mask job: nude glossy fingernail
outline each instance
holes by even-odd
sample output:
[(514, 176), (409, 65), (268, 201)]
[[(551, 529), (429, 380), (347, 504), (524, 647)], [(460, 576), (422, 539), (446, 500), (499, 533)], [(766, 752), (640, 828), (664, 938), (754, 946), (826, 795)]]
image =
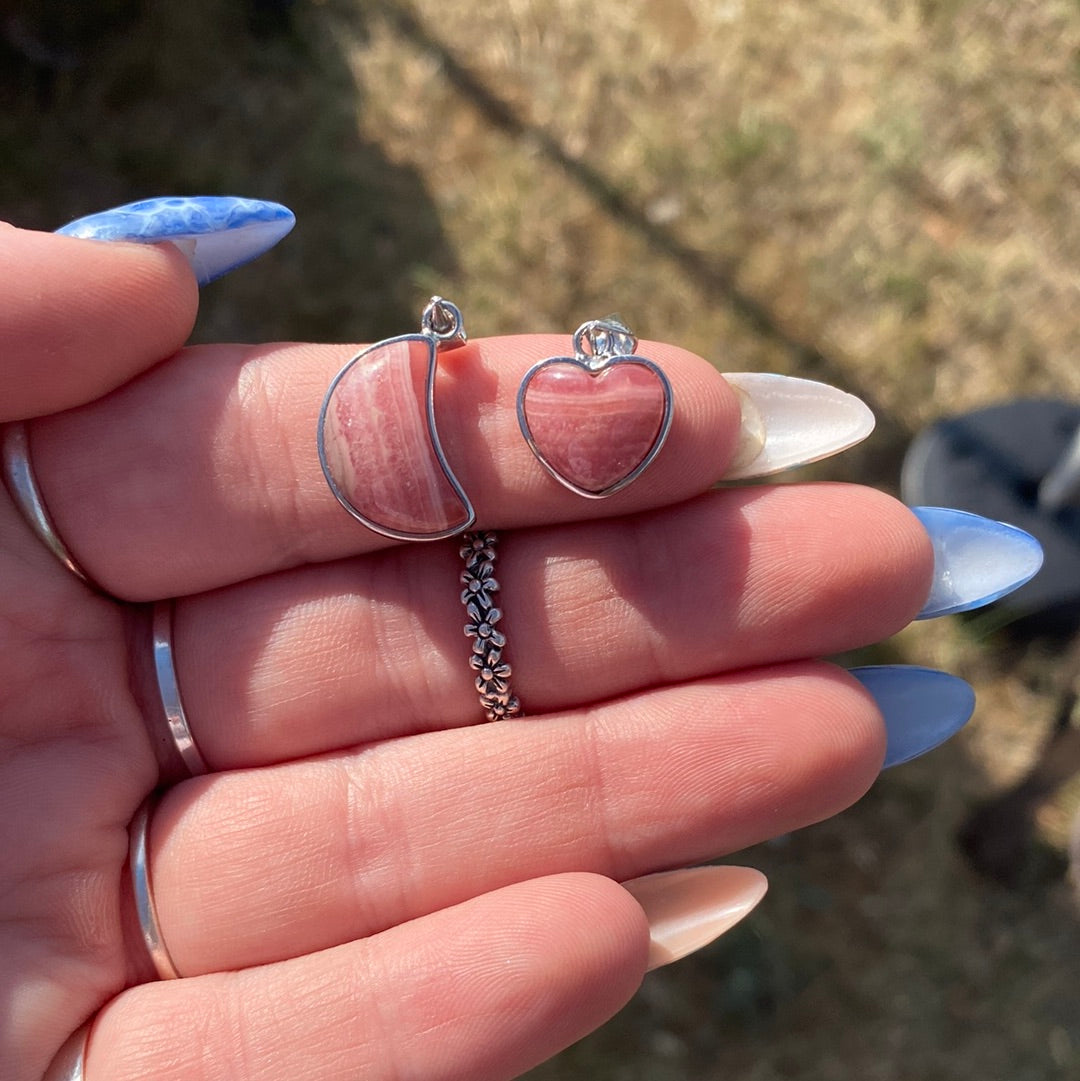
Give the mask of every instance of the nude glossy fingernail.
[(724, 477), (725, 481), (762, 477), (829, 457), (861, 442), (874, 430), (875, 418), (868, 406), (857, 397), (823, 383), (772, 373), (724, 373), (724, 377), (737, 393), (741, 406), (741, 430), (735, 454)]
[(187, 257), (200, 285), (204, 285), (254, 259), (276, 245), (295, 225), (295, 217), (291, 211), (277, 203), (231, 196), (195, 196), (191, 197), (158, 197), (128, 204), (78, 219), (56, 230), (58, 234), (96, 240), (148, 243), (171, 242)]
[(974, 690), (966, 681), (948, 673), (919, 666), (901, 665), (882, 665), (855, 668), (848, 670), (871, 694), (883, 717), (887, 734), (886, 751), (882, 769), (899, 765), (922, 755), (945, 742), (966, 724), (974, 712), (975, 702)]
[(915, 507), (911, 510), (922, 523), (932, 542), (934, 554), (934, 575), (930, 595), (916, 619), (925, 619), (972, 610), (991, 603), (1009, 594), (1030, 580), (1040, 569), (1043, 559), (1042, 547), (1037, 539), (1022, 529), (974, 514), (949, 508)]
[(667, 965), (708, 945), (748, 915), (765, 895), (768, 885), (766, 877), (755, 869), (736, 866), (706, 866), (651, 874), (622, 883), (644, 910), (650, 925), (649, 970)]

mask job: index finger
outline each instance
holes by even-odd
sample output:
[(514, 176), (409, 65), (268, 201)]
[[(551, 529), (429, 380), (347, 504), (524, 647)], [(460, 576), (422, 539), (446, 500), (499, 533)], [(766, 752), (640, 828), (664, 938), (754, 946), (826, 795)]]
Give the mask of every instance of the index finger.
[[(39, 483), (59, 531), (83, 567), (107, 590), (129, 599), (145, 599), (196, 592), (305, 563), (330, 560), (387, 546), (390, 541), (359, 524), (339, 507), (323, 476), (316, 447), (317, 419), (326, 388), (353, 350), (341, 346), (280, 345), (264, 347), (195, 347), (101, 400), (31, 425), (31, 453)], [(621, 514), (679, 501), (705, 490), (725, 473), (740, 433), (740, 404), (730, 385), (704, 360), (673, 345), (642, 343), (636, 352), (655, 361), (670, 379), (674, 408), (671, 431), (657, 458), (633, 484), (607, 499), (584, 499), (555, 481), (536, 461), (519, 428), (515, 400), (524, 375), (537, 360), (568, 353), (569, 336), (523, 336), (478, 340), (451, 352), (436, 369), (435, 408), (444, 452), (476, 508), (481, 528), (512, 528)], [(357, 423), (378, 427), (390, 438), (408, 419), (403, 410), (358, 416)], [(372, 462), (382, 484), (404, 484), (408, 479)]]

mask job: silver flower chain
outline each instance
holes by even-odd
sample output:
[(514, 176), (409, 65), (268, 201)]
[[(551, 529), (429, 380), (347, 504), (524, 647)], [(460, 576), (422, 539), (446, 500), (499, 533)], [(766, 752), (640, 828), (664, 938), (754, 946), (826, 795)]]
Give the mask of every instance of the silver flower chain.
[(460, 577), (465, 588), (460, 595), (469, 619), (464, 633), (473, 640), (470, 665), (477, 673), (475, 684), (487, 721), (507, 719), (521, 713), (520, 701), (510, 690), (511, 666), (502, 659), (507, 638), (495, 627), (502, 617), (502, 611), (494, 604), (493, 595), (501, 588), (494, 576), (497, 536), (494, 532), (469, 532), (464, 534), (460, 554), (466, 566)]

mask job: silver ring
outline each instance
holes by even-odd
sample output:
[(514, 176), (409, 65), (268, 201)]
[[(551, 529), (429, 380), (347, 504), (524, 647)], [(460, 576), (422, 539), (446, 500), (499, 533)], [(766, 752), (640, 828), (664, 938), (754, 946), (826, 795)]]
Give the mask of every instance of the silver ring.
[(13, 422), (5, 426), (3, 431), (2, 452), (4, 479), (10, 493), (27, 523), (42, 542), (68, 570), (92, 588), (98, 588), (74, 558), (58, 534), (45, 505), (30, 464), (27, 431), (24, 422)]
[(470, 666), (478, 673), (474, 683), (487, 721), (503, 720), (521, 713), (521, 704), (510, 688), (511, 667), (503, 657), (507, 639), (495, 626), (503, 617), (492, 596), (500, 587), (494, 575), (498, 536), (493, 532), (470, 532), (464, 534), (460, 554), (466, 566), (460, 578), (465, 587), (460, 596), (469, 619), (464, 633), (473, 640)]
[(156, 680), (159, 696), (170, 734), (176, 749), (190, 774), (196, 776), (209, 772), (207, 764), (198, 749), (188, 723), (181, 699), (172, 650), (173, 600), (155, 602), (152, 622), (153, 652)]
[(147, 838), (149, 827), (151, 806), (155, 799), (152, 795), (141, 804), (129, 828), (129, 858), (137, 915), (144, 943), (159, 979), (178, 979), (179, 975), (162, 937), (151, 885)]
[(85, 1081), (85, 1060), (91, 1025), (91, 1022), (87, 1022), (72, 1034), (60, 1048), (41, 1081)]

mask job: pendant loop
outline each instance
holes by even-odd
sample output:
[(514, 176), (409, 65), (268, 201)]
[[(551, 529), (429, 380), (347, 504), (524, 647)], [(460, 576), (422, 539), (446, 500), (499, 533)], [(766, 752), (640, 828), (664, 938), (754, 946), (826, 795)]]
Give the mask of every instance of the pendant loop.
[(591, 371), (600, 371), (611, 357), (633, 355), (639, 342), (628, 326), (615, 316), (610, 316), (604, 319), (589, 321), (581, 325), (573, 335), (573, 347), (577, 358), (586, 363)]
[(438, 296), (433, 296), (422, 312), (421, 323), (422, 333), (435, 339), (442, 348), (454, 348), (467, 342), (462, 313), (456, 305)]

